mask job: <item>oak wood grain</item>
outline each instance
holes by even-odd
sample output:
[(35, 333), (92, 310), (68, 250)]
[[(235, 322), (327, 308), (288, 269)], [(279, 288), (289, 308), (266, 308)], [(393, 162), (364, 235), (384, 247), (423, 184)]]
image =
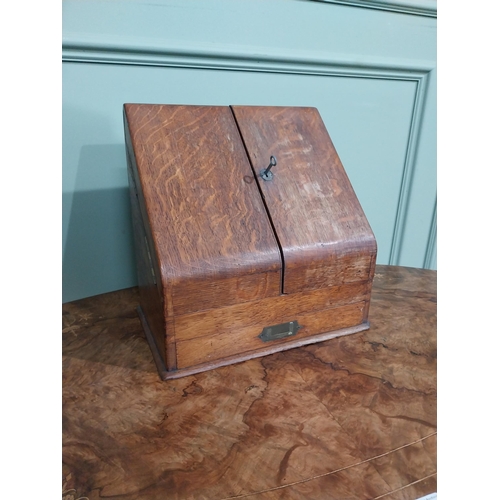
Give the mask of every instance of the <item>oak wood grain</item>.
[[(291, 293), (349, 282), (369, 280), (373, 275), (377, 248), (375, 238), (331, 140), (316, 108), (243, 106), (232, 106), (233, 111), (281, 247), (284, 258), (284, 293)], [(270, 181), (265, 181), (259, 175), (261, 169), (268, 166), (271, 154), (277, 159), (277, 165), (271, 169), (275, 177)]]
[[(264, 299), (207, 311), (176, 317), (175, 324), (178, 340), (182, 341), (210, 336), (214, 333), (232, 335), (235, 330), (250, 329), (256, 332), (255, 336), (259, 335), (264, 327), (295, 320), (304, 315), (318, 312), (358, 302), (363, 302), (369, 299), (368, 283), (364, 282), (327, 288), (271, 298)], [(326, 332), (332, 329), (330, 324), (324, 324), (316, 333)]]
[(139, 296), (135, 288), (63, 304), (63, 496), (86, 497), (90, 500), (109, 498), (136, 500), (249, 498), (254, 499), (414, 499), (436, 490), (436, 402), (436, 272), (409, 268), (378, 266), (374, 277), (369, 330), (165, 382), (160, 381), (136, 312)]
[[(169, 380), (195, 374), (223, 366), (225, 366), (272, 354), (286, 350), (328, 340), (342, 336), (360, 332), (369, 328), (369, 323), (363, 322), (358, 325), (342, 328), (324, 333), (311, 336), (302, 336), (298, 338), (294, 337), (283, 343), (270, 343), (270, 345), (242, 353), (237, 350), (237, 354), (219, 358), (196, 365), (171, 371), (167, 371), (163, 364), (158, 363), (158, 357), (154, 356), (159, 371), (160, 377), (164, 380)], [(147, 330), (145, 330), (147, 338), (149, 336)]]
[[(168, 313), (169, 303), (171, 308), (171, 296), (163, 286), (161, 279), (157, 279), (160, 275), (158, 260), (152, 244), (152, 238), (149, 226), (144, 224), (144, 200), (142, 190), (136, 186), (136, 166), (133, 158), (127, 149), (127, 166), (132, 219), (132, 226), (134, 238), (134, 244), (136, 255), (136, 267), (140, 300), (144, 313), (148, 319), (147, 328), (151, 335), (149, 342), (153, 347), (152, 351), (154, 356), (159, 358), (158, 362), (170, 370), (177, 369), (173, 315)], [(168, 344), (171, 349), (166, 349)]]
[[(289, 320), (297, 320), (302, 328), (293, 336), (264, 343), (259, 337), (263, 328), (254, 324), (237, 323), (230, 332), (225, 331), (214, 333), (210, 335), (189, 340), (177, 342), (177, 350), (178, 368), (190, 367), (208, 361), (223, 359), (229, 356), (244, 355), (249, 351), (253, 351), (267, 347), (271, 344), (285, 348), (295, 347), (294, 342), (307, 338), (311, 339), (315, 335), (321, 333), (332, 332), (361, 324), (363, 320), (363, 313), (365, 302), (356, 302), (356, 303), (314, 312), (304, 312), (293, 315)], [(264, 326), (271, 326), (276, 323), (264, 323)]]
[[(361, 330), (368, 327), (368, 313), (376, 250), (375, 240), (317, 111), (309, 108), (258, 108), (236, 107), (233, 112), (229, 107), (126, 104), (124, 108), (125, 137), (141, 308), (140, 317), (161, 377), (178, 376), (197, 364), (203, 370), (252, 357), (260, 347), (263, 355), (276, 349), (263, 345), (258, 336), (264, 327), (295, 320), (303, 322), (299, 337), (272, 341), (283, 349), (304, 344), (307, 336), (318, 340)], [(257, 184), (258, 173), (249, 162), (258, 150), (276, 149), (278, 140), (280, 157), (287, 158), (286, 168), (281, 168), (274, 190), (266, 192)], [(304, 182), (305, 160), (315, 164), (314, 184)], [(276, 135), (265, 136), (270, 125)], [(266, 201), (266, 193), (275, 198)], [(341, 307), (357, 302), (357, 306)]]
[[(315, 334), (319, 340), (368, 328), (368, 313), (376, 253), (375, 239), (317, 110), (308, 108), (193, 106), (126, 104), (124, 108), (125, 135), (141, 306), (140, 317), (161, 377), (176, 377), (198, 365), (203, 370), (253, 357), (260, 348), (263, 354), (312, 342)], [(273, 348), (263, 345), (258, 336), (262, 328), (299, 319), (303, 326), (297, 337), (273, 341)], [(256, 156), (271, 150), (286, 160), (275, 180), (264, 185), (258, 174)]]
[(253, 174), (230, 109), (226, 107), (124, 104), (125, 123), (130, 139), (129, 148), (137, 166), (138, 180), (145, 199), (145, 223), (150, 226), (155, 250), (161, 267), (160, 274), (164, 289), (171, 290), (174, 315), (233, 304), (259, 294), (263, 297), (279, 295), (281, 284), (281, 259), (277, 244), (258, 191), (255, 187)]

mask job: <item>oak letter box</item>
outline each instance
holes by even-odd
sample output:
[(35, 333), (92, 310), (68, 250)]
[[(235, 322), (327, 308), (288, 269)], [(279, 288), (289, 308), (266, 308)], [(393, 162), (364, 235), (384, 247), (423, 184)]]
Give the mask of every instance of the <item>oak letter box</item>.
[(315, 108), (232, 106), (197, 106), (124, 104), (125, 134), (140, 296), (139, 314), (161, 377), (171, 379), (287, 349), (368, 329), (368, 314), (377, 248), (374, 236), (319, 114)]

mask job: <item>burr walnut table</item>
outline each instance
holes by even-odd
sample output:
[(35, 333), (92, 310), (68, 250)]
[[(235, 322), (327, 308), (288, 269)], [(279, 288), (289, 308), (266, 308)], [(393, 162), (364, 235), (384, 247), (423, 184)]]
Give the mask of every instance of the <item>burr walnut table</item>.
[(136, 311), (138, 296), (134, 288), (63, 304), (63, 498), (68, 500), (119, 499), (225, 499), (248, 498), (252, 500), (291, 499), (415, 499), (436, 491), (436, 271), (377, 265), (374, 281), (369, 330), (174, 380), (161, 382)]

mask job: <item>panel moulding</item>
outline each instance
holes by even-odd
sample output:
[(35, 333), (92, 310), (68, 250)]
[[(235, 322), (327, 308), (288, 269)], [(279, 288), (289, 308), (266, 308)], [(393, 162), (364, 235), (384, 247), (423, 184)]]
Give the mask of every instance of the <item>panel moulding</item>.
[(232, 50), (222, 47), (205, 48), (185, 46), (180, 47), (173, 44), (163, 48), (148, 46), (138, 43), (133, 45), (114, 39), (102, 39), (98, 42), (81, 35), (74, 34), (63, 41), (63, 62), (187, 68), (276, 73), (406, 81), (416, 83), (411, 122), (409, 131), (397, 208), (390, 251), (389, 264), (398, 266), (404, 235), (404, 230), (412, 186), (413, 174), (415, 167), (422, 119), (426, 98), (429, 74), (435, 67), (435, 61), (403, 61), (386, 58), (371, 58), (340, 55), (333, 56), (321, 54), (278, 52), (261, 53), (253, 47), (239, 47)]
[(432, 268), (433, 261), (433, 257), (436, 251), (437, 237), (437, 197), (436, 197), (431, 223), (427, 245), (423, 264), (423, 268), (428, 269)]
[(406, 222), (410, 196), (412, 189), (415, 166), (419, 143), (423, 112), (424, 111), (429, 78), (427, 73), (417, 80), (417, 85), (414, 97), (414, 101), (411, 121), (406, 150), (397, 210), (394, 225), (392, 241), (389, 258), (389, 265), (399, 265), (404, 236)]
[(352, 7), (357, 7), (373, 9), (406, 14), (437, 18), (437, 0), (313, 0), (315, 1), (345, 5)]

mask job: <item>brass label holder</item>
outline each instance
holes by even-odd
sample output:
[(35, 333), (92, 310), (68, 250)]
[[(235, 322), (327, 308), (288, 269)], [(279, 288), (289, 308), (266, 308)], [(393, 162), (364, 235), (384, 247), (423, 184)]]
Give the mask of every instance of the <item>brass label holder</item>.
[(296, 320), (288, 322), (279, 324), (271, 326), (265, 327), (259, 336), (259, 337), (263, 342), (267, 342), (275, 340), (289, 337), (295, 335), (302, 326), (298, 324), (299, 323)]

